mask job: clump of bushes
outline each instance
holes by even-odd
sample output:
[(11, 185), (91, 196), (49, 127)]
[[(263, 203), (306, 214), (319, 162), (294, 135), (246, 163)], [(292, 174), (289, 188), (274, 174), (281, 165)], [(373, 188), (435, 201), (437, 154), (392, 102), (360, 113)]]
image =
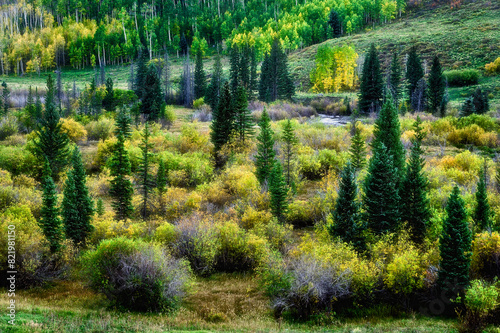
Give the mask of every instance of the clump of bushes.
[(0, 140), (4, 140), (13, 135), (17, 134), (18, 132), (18, 123), (16, 117), (12, 116), (4, 116), (0, 121)]
[(500, 57), (499, 57), (492, 62), (485, 65), (485, 70), (488, 74), (493, 75), (500, 73)]
[(85, 127), (87, 134), (88, 140), (95, 140), (104, 141), (108, 139), (113, 135), (114, 127), (114, 120), (106, 117), (102, 117), (98, 120), (89, 122)]
[(87, 138), (87, 132), (83, 125), (71, 118), (64, 118), (60, 120), (61, 124), (61, 131), (65, 133), (72, 142), (77, 143), (81, 141), (85, 141)]
[(444, 74), (448, 83), (449, 87), (460, 87), (472, 85), (477, 84), (479, 80), (479, 73), (477, 70), (469, 69), (465, 69), (463, 70), (455, 70), (445, 71)]
[(82, 274), (88, 281), (90, 286), (95, 290), (103, 293), (116, 305), (132, 311), (156, 311), (169, 310), (175, 308), (190, 289), (191, 283), (190, 269), (188, 263), (181, 259), (176, 259), (156, 245), (146, 243), (142, 241), (123, 238), (116, 238), (103, 241), (95, 250), (87, 252), (81, 257)]
[(477, 234), (473, 240), (472, 247), (471, 270), (472, 275), (476, 278), (492, 279), (496, 277), (500, 277), (500, 234), (497, 232), (487, 233), (489, 232), (481, 232), (483, 233)]
[[(470, 285), (466, 290), (463, 299), (463, 304), (465, 305), (466, 311), (464, 315), (459, 312), (459, 332), (482, 332), (488, 322), (487, 319), (488, 315), (494, 311), (498, 306), (500, 293), (496, 286), (489, 284), (482, 280), (473, 280)], [(460, 296), (457, 301), (461, 300)]]

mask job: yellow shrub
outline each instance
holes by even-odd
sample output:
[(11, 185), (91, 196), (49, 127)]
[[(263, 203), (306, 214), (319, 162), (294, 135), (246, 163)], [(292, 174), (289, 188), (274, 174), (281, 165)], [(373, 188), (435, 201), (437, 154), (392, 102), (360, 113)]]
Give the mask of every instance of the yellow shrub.
[(500, 57), (499, 57), (494, 61), (485, 65), (485, 70), (487, 73), (492, 75), (493, 74), (500, 73)]
[(272, 218), (272, 214), (268, 211), (258, 211), (253, 206), (247, 205), (245, 209), (241, 218), (241, 224), (243, 228), (247, 229), (252, 229), (257, 226), (261, 224), (265, 224), (269, 222)]
[(486, 278), (490, 279), (497, 275), (500, 271), (500, 234), (497, 232), (492, 232), (490, 235), (488, 232), (477, 234), (473, 240), (472, 247), (471, 270), (473, 278)]
[(178, 151), (183, 154), (189, 152), (203, 151), (207, 152), (209, 135), (202, 135), (195, 124), (184, 124), (181, 129), (181, 134), (178, 138), (175, 145)]
[(197, 192), (188, 192), (186, 189), (174, 187), (169, 187), (164, 195), (165, 211), (165, 218), (169, 220), (174, 220), (185, 214), (195, 211), (199, 209), (202, 198)]
[(176, 231), (175, 226), (167, 222), (165, 222), (159, 226), (156, 230), (154, 236), (154, 240), (164, 245), (171, 245), (175, 240), (177, 235)]
[(144, 236), (146, 231), (146, 222), (119, 221), (115, 220), (112, 212), (108, 211), (102, 216), (95, 215), (92, 222), (94, 229), (90, 238), (90, 243), (96, 245), (103, 240), (123, 236), (129, 238), (139, 238)]
[(62, 132), (66, 133), (69, 139), (74, 142), (77, 143), (81, 141), (85, 141), (87, 138), (87, 132), (83, 125), (71, 118), (64, 118), (60, 120), (61, 124), (61, 128)]
[(107, 139), (103, 141), (99, 141), (97, 148), (97, 153), (94, 158), (93, 163), (94, 166), (99, 169), (103, 166), (104, 166), (109, 157), (111, 156), (117, 141), (117, 140), (114, 136), (113, 138)]
[(461, 129), (455, 129), (448, 135), (447, 140), (451, 143), (455, 145), (472, 144), (476, 146), (486, 146), (492, 148), (496, 147), (498, 144), (498, 140), (497, 135), (493, 132), (487, 132), (476, 124), (473, 124), (469, 126)]

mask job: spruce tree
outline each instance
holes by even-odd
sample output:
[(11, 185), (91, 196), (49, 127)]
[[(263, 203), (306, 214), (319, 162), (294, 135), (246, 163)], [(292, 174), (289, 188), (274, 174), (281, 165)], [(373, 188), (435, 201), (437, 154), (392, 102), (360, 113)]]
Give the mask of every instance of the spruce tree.
[(39, 93), (38, 94), (38, 89), (36, 86), (35, 91), (35, 115), (36, 125), (37, 125), (42, 121), (43, 113), (43, 108)]
[(5, 81), (3, 81), (2, 84), (2, 89), (3, 87), (2, 94), (2, 107), (3, 105), (2, 114), (5, 115), (9, 112), (8, 111), (9, 103), (10, 91)]
[(156, 69), (154, 65), (148, 66), (145, 78), (143, 82), (142, 98), (141, 99), (141, 113), (145, 115), (147, 121), (154, 121), (158, 120), (164, 101), (161, 88), (161, 82)]
[(216, 167), (219, 168), (223, 166), (225, 162), (220, 154), (222, 148), (229, 140), (234, 127), (234, 112), (232, 108), (232, 98), (228, 82), (225, 82), (218, 106), (212, 114), (211, 132), (210, 133), (211, 141), (214, 146), (214, 156)]
[(340, 174), (340, 181), (337, 201), (336, 199), (335, 207), (332, 212), (333, 223), (328, 226), (328, 230), (331, 236), (340, 238), (343, 242), (355, 244), (356, 248), (361, 249), (364, 247), (361, 235), (362, 228), (360, 226), (360, 205), (357, 199), (356, 171), (352, 164), (348, 162)]
[(254, 91), (257, 90), (257, 66), (258, 64), (257, 59), (256, 52), (255, 48), (251, 48), (250, 51), (250, 74), (248, 90), (248, 99), (253, 101), (254, 97)]
[(44, 164), (42, 186), (42, 203), (40, 225), (43, 233), (49, 244), (51, 253), (57, 253), (61, 247), (62, 235), (61, 221), (59, 217), (59, 211), (57, 207), (57, 196), (56, 187), (51, 175), (51, 168), (48, 159), (45, 159)]
[(417, 53), (416, 47), (412, 47), (410, 51), (408, 56), (407, 63), (406, 77), (408, 84), (407, 88), (408, 90), (408, 95), (410, 98), (413, 96), (414, 92), (417, 88), (417, 83), (424, 77), (424, 73), (421, 61)]
[(189, 48), (187, 40), (184, 33), (183, 32), (180, 38), (179, 45), (179, 46), (181, 53), (184, 56), (188, 54), (188, 48)]
[(263, 62), (261, 66), (261, 71), (259, 83), (259, 100), (266, 102), (270, 102), (271, 100), (270, 86), (271, 84), (270, 69), (270, 58), (268, 54), (266, 54), (264, 58)]
[(36, 113), (36, 109), (35, 102), (31, 85), (29, 87), (26, 105), (24, 109), (25, 113), (25, 118), (26, 116), (24, 123), (28, 130), (29, 131), (34, 130), (39, 120), (39, 116)]
[(259, 125), (260, 129), (260, 133), (257, 138), (258, 142), (257, 147), (257, 154), (255, 162), (256, 168), (256, 175), (261, 185), (262, 185), (269, 181), (269, 177), (274, 164), (275, 159), (274, 144), (274, 134), (271, 128), (271, 121), (268, 114), (264, 108)]
[(103, 107), (108, 111), (115, 111), (116, 107), (116, 104), (114, 94), (113, 81), (111, 77), (106, 78), (106, 94), (102, 102)]
[(231, 92), (234, 96), (236, 93), (237, 89), (240, 84), (240, 80), (239, 65), (240, 65), (239, 54), (237, 46), (233, 46), (231, 49), (230, 54), (230, 84)]
[(357, 123), (352, 125), (355, 127), (354, 134), (351, 141), (350, 154), (352, 166), (355, 172), (361, 170), (366, 164), (366, 148), (365, 141), (362, 136), (359, 126), (358, 128)]
[(85, 246), (87, 238), (92, 231), (91, 218), (94, 212), (92, 199), (90, 197), (86, 183), (85, 167), (82, 162), (79, 149), (75, 148), (72, 158), (72, 169), (68, 172), (64, 190), (64, 197), (62, 203), (62, 211), (63, 223), (66, 237), (72, 240), (76, 246)]
[(444, 114), (439, 113), (446, 108), (441, 107), (445, 100), (445, 96), (446, 82), (440, 62), (437, 54), (433, 59), (429, 76), (428, 83), (428, 91), (429, 107), (432, 113), (443, 117)]
[(460, 117), (466, 117), (475, 113), (475, 108), (472, 97), (470, 97), (466, 99), (462, 105), (462, 108), (460, 113)]
[(146, 52), (140, 49), (138, 58), (135, 66), (136, 68), (135, 82), (134, 91), (139, 99), (142, 99), (142, 95), (144, 86), (144, 83), (148, 69), (147, 64)]
[(467, 287), (469, 283), (470, 252), (471, 250), (471, 234), (466, 221), (467, 216), (464, 203), (460, 195), (459, 187), (455, 186), (451, 194), (446, 207), (447, 216), (443, 224), (443, 229), (440, 238), (440, 244), (439, 246), (441, 259), (437, 282), (439, 287), (445, 291), (453, 292), (454, 294), (451, 298), (457, 295), (457, 293)]
[(134, 209), (132, 205), (133, 186), (129, 178), (131, 171), (131, 167), (128, 155), (128, 153), (125, 148), (125, 134), (120, 129), (117, 123), (117, 142), (114, 147), (110, 162), (110, 173), (113, 178), (111, 181), (110, 191), (110, 195), (113, 199), (112, 206), (115, 212), (115, 215), (118, 220), (124, 220), (131, 217)]
[(239, 76), (239, 80), (240, 84), (244, 86), (247, 91), (247, 96), (249, 91), (250, 85), (250, 59), (252, 50), (247, 46), (246, 46), (242, 48), (241, 47), (240, 52), (238, 70)]
[(261, 73), (259, 89), (259, 99), (263, 101), (270, 102), (280, 99), (291, 99), (295, 92), (294, 86), (288, 71), (287, 58), (286, 54), (282, 50), (278, 39), (275, 39), (272, 45), (269, 55), (266, 55), (261, 68)]
[(237, 89), (237, 92), (234, 98), (234, 105), (233, 109), (235, 114), (235, 120), (234, 127), (237, 133), (240, 143), (244, 144), (246, 139), (248, 139), (254, 132), (254, 124), (252, 116), (250, 111), (248, 108), (248, 103), (247, 99), (246, 90), (244, 86), (240, 85)]
[(393, 160), (383, 143), (375, 142), (373, 149), (373, 155), (369, 162), (368, 173), (364, 182), (364, 192), (363, 203), (366, 216), (367, 227), (371, 229), (376, 234), (381, 234), (390, 232), (394, 232), (398, 229), (400, 221), (400, 198), (396, 181), (397, 177), (396, 170), (393, 165)]
[(138, 170), (139, 174), (140, 183), (139, 185), (142, 196), (142, 200), (141, 215), (143, 219), (146, 219), (148, 215), (148, 207), (150, 199), (150, 194), (152, 190), (153, 186), (153, 181), (150, 173), (149, 166), (151, 161), (152, 155), (151, 153), (152, 147), (151, 143), (149, 141), (150, 134), (148, 122), (146, 122), (142, 135), (142, 141), (140, 147), (142, 153)]
[(196, 59), (194, 79), (194, 89), (195, 99), (198, 99), (204, 97), (206, 93), (207, 86), (206, 81), (206, 77), (205, 72), (203, 66), (202, 51), (200, 50), (199, 49), (196, 55)]
[(475, 223), (478, 232), (481, 232), (485, 230), (491, 232), (491, 224), (490, 207), (488, 201), (486, 179), (486, 162), (479, 175), (479, 181), (477, 185), (477, 189), (475, 194), (476, 200), (476, 205), (473, 214), (473, 219)]
[(333, 38), (336, 38), (341, 36), (341, 30), (342, 24), (339, 17), (338, 13), (336, 12), (334, 8), (332, 8), (329, 17), (328, 23), (332, 31)]
[(388, 149), (388, 154), (392, 157), (393, 161), (392, 165), (396, 170), (395, 175), (396, 177), (395, 182), (398, 189), (404, 176), (405, 158), (405, 152), (404, 147), (401, 141), (401, 134), (398, 113), (391, 99), (389, 97), (384, 104), (376, 121), (375, 120), (374, 138), (374, 142), (383, 144)]
[(293, 171), (293, 167), (292, 160), (295, 154), (295, 148), (298, 142), (298, 140), (295, 134), (294, 129), (289, 118), (285, 123), (283, 129), (282, 139), (284, 143), (283, 151), (284, 153), (285, 175), (286, 182), (289, 187), (294, 187), (292, 176)]
[(120, 108), (120, 109), (116, 116), (115, 121), (115, 128), (114, 133), (117, 137), (119, 134), (123, 134), (124, 138), (126, 139), (130, 137), (131, 133), (131, 124), (132, 120), (131, 119), (128, 111), (124, 108)]
[(47, 92), (45, 102), (45, 111), (43, 115), (37, 131), (37, 137), (34, 141), (33, 153), (39, 161), (44, 161), (47, 157), (51, 170), (51, 175), (56, 182), (60, 172), (68, 163), (70, 154), (69, 145), (69, 140), (66, 134), (62, 131), (59, 112), (57, 110), (54, 101), (54, 82), (49, 74), (47, 81)]
[(374, 44), (372, 42), (369, 52), (364, 61), (363, 69), (360, 86), (359, 108), (362, 113), (376, 112), (380, 109), (381, 102), (383, 95), (383, 81), (381, 73), (379, 58)]
[(97, 212), (98, 216), (100, 216), (104, 215), (104, 206), (103, 202), (101, 198), (100, 197), (97, 201), (96, 208), (96, 214)]
[(393, 56), (391, 64), (391, 69), (389, 77), (390, 90), (397, 109), (399, 109), (399, 103), (401, 96), (401, 84), (402, 70), (396, 53), (393, 53)]
[(481, 88), (477, 88), (475, 92), (472, 95), (472, 102), (474, 106), (474, 112), (478, 114), (483, 114), (489, 111), (489, 104), (488, 97), (486, 92), (482, 92)]
[(269, 183), (270, 201), (271, 211), (274, 217), (276, 217), (280, 222), (284, 222), (287, 209), (288, 205), (287, 198), (288, 188), (283, 175), (283, 170), (281, 164), (278, 160), (274, 160), (274, 164), (272, 167), (269, 177)]
[(208, 88), (206, 101), (211, 107), (212, 111), (215, 111), (219, 103), (219, 98), (220, 98), (223, 86), (222, 68), (220, 55), (216, 55), (215, 58), (212, 74), (210, 84)]
[(402, 201), (401, 209), (402, 217), (402, 221), (407, 221), (410, 232), (411, 238), (415, 243), (422, 244), (426, 235), (428, 223), (431, 216), (430, 209), (430, 205), (428, 197), (428, 180), (423, 171), (425, 161), (422, 157), (423, 152), (422, 145), (422, 141), (425, 136), (423, 132), (422, 123), (418, 116), (414, 125), (415, 137), (412, 141), (412, 145), (409, 162), (406, 168), (405, 176), (402, 183), (402, 193), (401, 197)]

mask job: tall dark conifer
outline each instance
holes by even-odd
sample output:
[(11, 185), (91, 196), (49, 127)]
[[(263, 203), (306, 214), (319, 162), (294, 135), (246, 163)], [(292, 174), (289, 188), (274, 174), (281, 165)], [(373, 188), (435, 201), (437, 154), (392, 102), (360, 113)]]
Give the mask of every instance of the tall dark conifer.
[(10, 90), (7, 85), (5, 81), (3, 81), (2, 84), (2, 107), (1, 114), (6, 115), (8, 111), (9, 106)]
[(473, 219), (475, 223), (477, 231), (480, 232), (487, 230), (491, 232), (491, 215), (490, 206), (488, 200), (487, 188), (486, 181), (486, 163), (481, 170), (479, 176), (479, 181), (477, 185), (477, 189), (475, 194), (476, 200), (476, 204), (475, 208), (473, 212)]
[(195, 99), (198, 99), (205, 96), (207, 87), (206, 80), (206, 75), (203, 66), (202, 51), (200, 50), (199, 49), (196, 55), (196, 59), (194, 79), (194, 89)]
[(223, 86), (223, 75), (222, 70), (221, 59), (220, 55), (216, 55), (215, 58), (212, 74), (210, 84), (208, 88), (206, 101), (211, 107), (213, 112), (216, 109), (219, 103), (219, 98), (220, 98)]
[(441, 112), (441, 110), (445, 110), (445, 107), (443, 107), (443, 103), (445, 103), (445, 96), (446, 82), (440, 62), (437, 54), (433, 59), (428, 81), (428, 92), (429, 108), (432, 113), (441, 117), (445, 117)]
[(156, 69), (154, 65), (149, 65), (143, 83), (141, 110), (141, 113), (145, 115), (148, 121), (154, 121), (158, 119), (161, 111), (164, 101), (161, 88), (161, 82)]
[(233, 107), (235, 115), (234, 123), (234, 127), (237, 133), (240, 143), (244, 144), (246, 139), (248, 139), (254, 132), (254, 122), (249, 109), (248, 108), (248, 103), (247, 99), (246, 90), (241, 84), (237, 90), (236, 96), (233, 97), (234, 103)]
[(480, 87), (476, 89), (476, 90), (472, 95), (472, 102), (474, 106), (474, 112), (478, 114), (483, 114), (489, 111), (489, 103), (487, 93), (482, 91)]
[(412, 47), (409, 53), (406, 66), (406, 78), (408, 85), (407, 87), (408, 91), (408, 98), (412, 98), (417, 87), (418, 83), (423, 77), (424, 73), (421, 61), (417, 53), (416, 47)]
[(144, 86), (144, 81), (145, 81), (148, 69), (147, 62), (146, 53), (144, 50), (140, 50), (142, 51), (139, 51), (139, 55), (136, 63), (135, 66), (136, 69), (134, 90), (138, 98), (141, 99), (142, 97), (143, 90)]
[(274, 164), (275, 159), (274, 144), (274, 134), (271, 128), (271, 121), (268, 114), (264, 108), (259, 125), (260, 129), (260, 133), (257, 138), (258, 142), (257, 147), (257, 154), (255, 163), (256, 167), (256, 175), (261, 185), (269, 181), (270, 174)]
[(401, 90), (401, 83), (402, 71), (400, 63), (396, 53), (393, 53), (393, 57), (391, 63), (391, 68), (389, 78), (389, 87), (394, 101), (397, 109), (399, 109), (399, 103), (401, 96), (402, 91)]
[(284, 171), (286, 182), (289, 187), (294, 187), (292, 175), (293, 171), (293, 158), (295, 154), (295, 148), (298, 142), (295, 131), (289, 118), (285, 123), (283, 130), (282, 138), (284, 145), (283, 149), (284, 157), (284, 166), (285, 170)]
[(274, 164), (272, 167), (269, 177), (269, 181), (270, 203), (272, 213), (280, 222), (284, 222), (286, 213), (288, 206), (287, 198), (288, 188), (283, 175), (283, 170), (281, 164), (278, 160), (274, 160)]
[(379, 57), (374, 44), (372, 42), (369, 52), (364, 61), (362, 76), (360, 85), (359, 108), (361, 112), (365, 113), (374, 112), (378, 112), (380, 108), (383, 95), (383, 82), (381, 73)]
[(365, 141), (362, 136), (360, 128), (356, 125), (358, 124), (356, 123), (352, 125), (355, 127), (353, 136), (351, 140), (351, 146), (349, 151), (350, 153), (351, 163), (354, 170), (356, 172), (362, 169), (366, 164), (366, 146)]
[(333, 7), (330, 13), (328, 23), (332, 31), (332, 35), (334, 39), (341, 36), (341, 33), (342, 23), (337, 12), (336, 12), (334, 8)]
[(220, 153), (222, 148), (230, 139), (234, 126), (235, 115), (232, 106), (232, 98), (228, 81), (226, 82), (223, 88), (219, 103), (216, 109), (212, 114), (211, 132), (210, 133), (211, 141), (214, 146), (214, 156), (216, 167), (223, 167), (224, 162)]
[(106, 78), (106, 94), (102, 102), (103, 107), (108, 111), (115, 111), (116, 107), (115, 97), (114, 96), (113, 81), (111, 77)]
[(275, 39), (272, 45), (269, 55), (266, 55), (261, 68), (261, 74), (259, 86), (259, 99), (263, 101), (270, 102), (280, 99), (291, 99), (295, 93), (295, 89), (291, 78), (288, 71), (287, 58), (286, 54), (282, 50), (278, 39)]
[(231, 49), (230, 54), (230, 84), (231, 92), (234, 96), (236, 93), (237, 89), (240, 84), (240, 71), (239, 73), (240, 65), (240, 55), (237, 46), (233, 46)]
[(48, 159), (44, 159), (44, 164), (42, 184), (42, 200), (41, 217), (39, 223), (43, 233), (49, 244), (51, 253), (54, 253), (59, 251), (61, 247), (62, 235), (62, 230), (61, 221), (59, 217), (59, 210), (57, 207), (57, 196), (56, 187), (51, 175), (51, 168)]

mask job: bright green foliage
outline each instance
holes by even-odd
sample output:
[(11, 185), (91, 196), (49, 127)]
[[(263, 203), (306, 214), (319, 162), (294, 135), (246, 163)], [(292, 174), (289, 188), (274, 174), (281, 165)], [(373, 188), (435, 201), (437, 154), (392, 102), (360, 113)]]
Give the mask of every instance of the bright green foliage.
[(42, 204), (40, 224), (44, 235), (49, 243), (51, 253), (57, 252), (61, 248), (62, 234), (61, 221), (59, 217), (59, 211), (57, 207), (57, 196), (56, 187), (51, 176), (51, 171), (48, 159), (45, 159), (43, 174), (42, 189), (43, 190), (42, 197)]
[(459, 186), (455, 186), (449, 198), (446, 208), (447, 216), (443, 224), (443, 229), (440, 238), (440, 253), (441, 257), (440, 268), (437, 282), (439, 287), (447, 291), (453, 292), (455, 295), (469, 285), (469, 269), (471, 257), (471, 234), (466, 221), (467, 215), (464, 202), (460, 195)]
[(85, 169), (81, 159), (81, 155), (79, 149), (75, 148), (72, 158), (72, 169), (68, 172), (67, 179), (65, 183), (64, 194), (62, 205), (62, 211), (63, 223), (66, 237), (70, 239), (77, 245), (85, 246), (86, 240), (88, 236), (92, 231), (91, 218), (93, 214), (93, 203), (88, 191), (86, 184), (86, 180)]
[(104, 211), (105, 212), (103, 200), (100, 197), (97, 201), (96, 208), (96, 213), (100, 216), (104, 215)]
[(340, 37), (342, 32), (341, 30), (342, 26), (342, 23), (337, 12), (332, 7), (329, 17), (328, 23), (332, 31), (332, 34), (334, 38)]
[(124, 137), (125, 139), (130, 137), (131, 131), (131, 123), (132, 121), (129, 114), (126, 109), (123, 108), (122, 107), (116, 116), (115, 123), (116, 123), (115, 134), (117, 136), (121, 133)]
[(354, 124), (355, 128), (353, 137), (352, 137), (350, 150), (350, 155), (352, 166), (355, 172), (361, 170), (366, 164), (366, 148), (365, 141), (362, 136), (360, 128)]
[(500, 193), (500, 163), (498, 163), (496, 169), (496, 174), (495, 178), (496, 184), (497, 192)]
[(254, 132), (254, 122), (250, 111), (248, 107), (247, 92), (244, 86), (240, 85), (237, 89), (236, 95), (234, 97), (234, 104), (233, 109), (235, 114), (234, 127), (239, 138), (240, 142), (244, 144), (246, 139), (248, 139)]
[(476, 206), (473, 213), (473, 219), (476, 225), (477, 231), (481, 232), (485, 230), (491, 231), (491, 216), (490, 207), (488, 201), (486, 181), (486, 163), (481, 170), (479, 176), (479, 181), (477, 185), (477, 189), (475, 194), (476, 198)]
[(106, 86), (106, 94), (103, 100), (102, 101), (102, 106), (108, 111), (115, 111), (116, 107), (116, 103), (114, 95), (113, 82), (112, 78), (108, 77), (105, 84)]
[(133, 186), (129, 178), (131, 171), (131, 167), (129, 157), (124, 145), (125, 141), (125, 137), (123, 131), (118, 131), (117, 138), (117, 142), (114, 147), (112, 156), (110, 162), (110, 175), (115, 178), (111, 179), (110, 195), (113, 199), (112, 207), (115, 211), (115, 215), (118, 220), (123, 220), (127, 218), (130, 218), (134, 209), (132, 205)]
[(482, 92), (481, 88), (477, 88), (475, 92), (472, 95), (472, 102), (474, 106), (474, 112), (478, 114), (483, 114), (489, 111), (489, 104), (488, 97), (486, 92)]
[(384, 104), (380, 113), (375, 123), (374, 136), (374, 142), (383, 144), (388, 149), (388, 154), (392, 157), (393, 161), (392, 165), (396, 169), (395, 172), (396, 177), (395, 181), (398, 189), (404, 176), (405, 156), (405, 151), (400, 138), (401, 136), (400, 124), (397, 111), (393, 103), (389, 97)]
[(259, 125), (260, 129), (260, 133), (257, 138), (258, 142), (257, 149), (257, 154), (255, 163), (256, 167), (256, 175), (261, 185), (268, 181), (275, 161), (275, 153), (273, 149), (274, 145), (274, 134), (271, 128), (269, 115), (265, 109), (264, 109)]
[(285, 172), (285, 176), (286, 182), (289, 187), (293, 187), (292, 172), (292, 160), (295, 154), (295, 147), (298, 142), (298, 140), (295, 134), (294, 129), (289, 118), (285, 123), (283, 130), (282, 139), (284, 143), (284, 156)]
[(444, 102), (445, 104), (445, 95), (446, 83), (441, 64), (440, 63), (439, 58), (436, 54), (433, 59), (429, 76), (428, 83), (428, 98), (430, 110), (433, 114), (443, 117), (445, 115), (441, 111), (445, 110)]
[(287, 209), (288, 204), (287, 200), (288, 188), (284, 178), (283, 171), (281, 164), (278, 160), (274, 160), (274, 164), (271, 171), (269, 178), (269, 183), (270, 201), (271, 211), (276, 218), (281, 222), (284, 222), (285, 216)]
[(396, 53), (394, 53), (391, 63), (391, 69), (389, 77), (389, 87), (392, 94), (393, 99), (397, 108), (399, 108), (399, 103), (402, 93), (401, 89), (401, 85), (402, 71), (400, 63)]
[(380, 108), (381, 102), (383, 95), (383, 82), (378, 54), (374, 45), (372, 42), (368, 55), (367, 55), (364, 63), (360, 86), (359, 106), (360, 112), (368, 113), (371, 112), (378, 112)]
[(422, 141), (425, 136), (423, 132), (422, 123), (418, 116), (413, 128), (415, 132), (415, 137), (412, 141), (412, 146), (410, 154), (410, 158), (407, 166), (401, 189), (402, 193), (401, 197), (402, 201), (401, 209), (402, 217), (402, 221), (407, 221), (410, 232), (411, 239), (415, 242), (421, 244), (426, 236), (428, 223), (431, 216), (428, 195), (428, 180), (423, 171), (425, 161), (423, 157)]
[(142, 135), (142, 142), (140, 146), (141, 151), (142, 155), (140, 159), (139, 170), (139, 176), (140, 182), (139, 186), (142, 197), (141, 217), (145, 220), (148, 214), (149, 196), (152, 190), (153, 186), (153, 182), (152, 177), (149, 170), (149, 166), (151, 161), (152, 155), (151, 153), (152, 147), (151, 143), (149, 141), (150, 134), (148, 122), (146, 122)]
[(204, 97), (206, 93), (207, 88), (206, 75), (203, 67), (202, 50), (199, 50), (196, 54), (196, 58), (194, 78), (194, 89), (195, 99), (198, 99)]
[(0, 114), (5, 115), (6, 115), (8, 111), (9, 103), (10, 91), (5, 81), (3, 81), (1, 87), (2, 85), (2, 108), (0, 112)]
[(417, 89), (417, 85), (420, 79), (423, 79), (424, 73), (421, 61), (417, 53), (416, 47), (412, 47), (409, 53), (407, 63), (406, 77), (408, 84), (408, 95), (410, 99), (413, 95), (414, 91)]
[(287, 57), (281, 48), (279, 41), (275, 38), (270, 53), (265, 58), (261, 68), (261, 73), (259, 89), (259, 99), (263, 101), (270, 102), (280, 99), (290, 99), (295, 93), (294, 85), (288, 72)]
[(141, 99), (141, 113), (145, 115), (148, 121), (154, 121), (158, 119), (162, 108), (164, 99), (161, 88), (161, 82), (156, 68), (154, 65), (150, 65), (147, 70), (143, 84)]
[(362, 250), (365, 247), (361, 235), (362, 228), (360, 224), (360, 205), (357, 199), (357, 189), (355, 169), (349, 161), (340, 173), (340, 181), (337, 201), (336, 201), (334, 210), (332, 211), (333, 223), (328, 226), (328, 230), (332, 237), (338, 237), (344, 242), (353, 244), (358, 250)]
[(379, 234), (397, 231), (400, 221), (400, 198), (396, 181), (397, 177), (397, 172), (393, 165), (393, 160), (388, 150), (383, 143), (376, 143), (373, 147), (373, 155), (369, 163), (368, 174), (365, 179), (363, 203), (365, 211), (367, 225), (375, 234)]
[(54, 101), (54, 82), (50, 74), (47, 79), (47, 91), (45, 103), (45, 111), (41, 120), (37, 133), (37, 137), (34, 142), (35, 144), (33, 153), (40, 162), (47, 158), (51, 169), (51, 176), (57, 181), (59, 173), (68, 163), (70, 153), (69, 148), (69, 140), (66, 134), (61, 130), (60, 115), (56, 108)]
[(206, 98), (206, 102), (211, 106), (212, 110), (216, 110), (219, 103), (219, 99), (221, 95), (223, 88), (223, 73), (222, 71), (221, 56), (216, 54), (210, 84), (207, 91)]
[(158, 168), (157, 172), (156, 183), (159, 193), (162, 194), (166, 191), (167, 181), (165, 164), (163, 159), (160, 159)]
[(221, 149), (230, 139), (231, 133), (234, 128), (235, 115), (232, 106), (232, 98), (228, 81), (224, 85), (222, 93), (217, 109), (213, 113), (212, 122), (210, 126), (211, 130), (210, 134), (211, 140), (214, 146), (214, 155), (217, 167), (222, 167), (224, 163), (219, 155)]

